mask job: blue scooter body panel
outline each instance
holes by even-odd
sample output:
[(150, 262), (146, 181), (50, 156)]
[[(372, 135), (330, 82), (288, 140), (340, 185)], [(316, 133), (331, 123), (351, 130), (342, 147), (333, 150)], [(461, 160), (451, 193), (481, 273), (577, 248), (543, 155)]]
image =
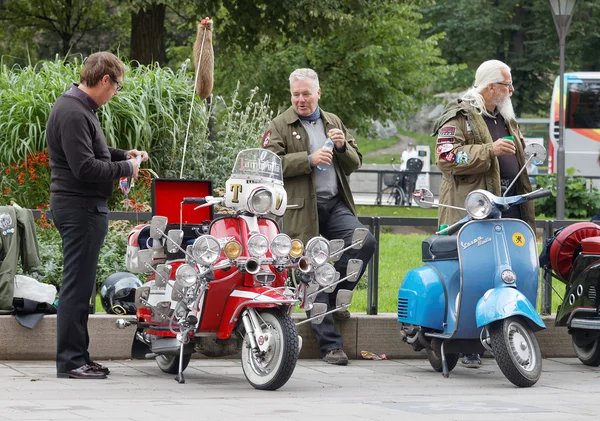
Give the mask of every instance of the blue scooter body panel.
[(527, 298), (520, 292), (515, 287), (508, 287), (492, 289), (481, 298), (477, 304), (476, 313), (477, 326), (482, 327), (495, 321), (505, 319), (512, 316), (518, 315), (523, 316), (531, 320), (538, 327), (535, 331), (546, 328), (546, 327), (540, 316)]
[[(482, 326), (477, 323), (476, 316), (476, 309), (479, 299), (490, 289), (508, 289), (506, 283), (502, 280), (501, 275), (504, 270), (512, 270), (516, 275), (516, 282), (512, 289), (520, 291), (519, 299), (527, 301), (526, 305), (535, 307), (537, 300), (539, 269), (538, 265), (537, 248), (534, 234), (529, 226), (522, 221), (514, 219), (504, 219), (500, 220), (476, 220), (468, 223), (459, 231), (459, 255), (462, 284), (458, 315), (458, 329), (454, 333), (453, 338), (471, 338), (478, 337)], [(489, 304), (495, 306), (492, 298), (488, 298)], [(494, 298), (505, 297), (501, 294), (494, 294)]]
[[(400, 323), (416, 325), (444, 331), (444, 322), (446, 318), (447, 302), (447, 289), (449, 284), (458, 284), (458, 261), (454, 260), (432, 262), (408, 272), (404, 279), (398, 294), (398, 319)], [(453, 326), (456, 321), (452, 321)]]

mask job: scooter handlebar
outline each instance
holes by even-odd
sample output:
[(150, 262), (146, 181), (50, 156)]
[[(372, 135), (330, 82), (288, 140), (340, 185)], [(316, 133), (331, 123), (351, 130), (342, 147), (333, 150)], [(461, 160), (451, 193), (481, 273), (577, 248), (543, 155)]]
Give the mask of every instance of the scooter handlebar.
[(183, 198), (182, 203), (185, 204), (194, 204), (198, 205), (207, 203), (205, 198), (189, 198), (185, 197), (187, 198)]
[(524, 195), (528, 200), (534, 200), (540, 198), (547, 197), (552, 195), (552, 191), (547, 189), (538, 189), (528, 194)]

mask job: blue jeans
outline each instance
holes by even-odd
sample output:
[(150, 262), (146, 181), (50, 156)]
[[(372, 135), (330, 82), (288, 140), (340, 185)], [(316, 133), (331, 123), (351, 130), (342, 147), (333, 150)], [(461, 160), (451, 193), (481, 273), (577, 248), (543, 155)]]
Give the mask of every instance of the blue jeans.
[[(346, 205), (342, 199), (338, 196), (323, 204), (318, 204), (319, 227), (320, 233), (325, 239), (343, 239), (346, 247), (351, 244), (353, 234), (355, 229), (364, 227)], [(343, 342), (341, 334), (334, 323), (333, 314), (328, 314), (320, 325), (311, 324), (323, 357), (330, 350), (343, 348)], [(377, 244), (373, 235), (369, 232), (361, 249), (348, 249), (334, 265), (335, 269), (340, 273), (340, 279), (346, 277), (348, 259), (361, 259), (363, 263), (359, 279), (363, 274), (374, 253)], [(349, 290), (354, 290), (356, 283), (344, 281), (337, 285), (335, 291), (331, 293), (319, 293), (314, 302), (327, 304), (328, 311), (335, 308), (337, 293), (340, 289)]]

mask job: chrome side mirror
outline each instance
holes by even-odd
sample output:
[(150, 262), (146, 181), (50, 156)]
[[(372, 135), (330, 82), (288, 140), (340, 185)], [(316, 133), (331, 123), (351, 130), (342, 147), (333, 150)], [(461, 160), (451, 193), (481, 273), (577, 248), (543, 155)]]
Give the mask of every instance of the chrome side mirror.
[(145, 250), (141, 250), (137, 253), (137, 257), (139, 262), (140, 269), (141, 267), (147, 273), (152, 271), (152, 266), (154, 254), (153, 250), (149, 249), (143, 249)]
[(349, 276), (347, 280), (349, 282), (357, 282), (363, 264), (362, 260), (358, 259), (349, 259), (347, 267), (347, 276)]
[(171, 253), (176, 253), (179, 249), (183, 240), (183, 234), (184, 236), (183, 230), (177, 229), (169, 230), (168, 235), (169, 240), (167, 244), (167, 250)]
[(148, 307), (147, 302), (147, 301), (149, 297), (151, 288), (148, 286), (144, 286), (136, 288), (135, 293), (135, 302), (136, 308)]
[(345, 309), (350, 306), (353, 294), (353, 291), (347, 290), (339, 290), (337, 294), (336, 301), (336, 307), (341, 307)]
[(413, 198), (415, 202), (419, 207), (424, 208), (431, 208), (435, 205), (434, 200), (434, 195), (430, 190), (425, 188), (421, 188), (414, 191)]
[(155, 286), (159, 288), (165, 288), (171, 274), (172, 269), (172, 265), (163, 264), (159, 264), (156, 268)]
[[(327, 304), (323, 303), (314, 303), (310, 312), (310, 317), (317, 317), (310, 322), (313, 324), (320, 324), (324, 321), (325, 314), (327, 311)], [(318, 316), (321, 315), (320, 317)]]
[(363, 247), (365, 238), (369, 232), (370, 231), (366, 228), (357, 228), (354, 232), (352, 238), (352, 248), (355, 249), (359, 249)]
[(193, 249), (193, 245), (187, 245), (186, 250), (186, 254), (185, 258), (186, 264), (193, 266), (197, 265), (196, 264), (196, 263), (193, 259), (192, 251)]
[(167, 225), (168, 218), (163, 216), (153, 216), (151, 221), (150, 228), (150, 236), (153, 238), (160, 238), (161, 234), (159, 234), (159, 231), (163, 233), (164, 233), (165, 230)]
[(529, 143), (525, 148), (524, 152), (525, 154), (525, 161), (529, 160), (533, 156), (531, 162), (536, 165), (540, 165), (545, 161), (547, 156), (547, 152), (545, 148), (542, 144), (536, 143)]
[(343, 253), (342, 251), (344, 248), (345, 244), (343, 239), (333, 239), (335, 240), (330, 240), (330, 260), (334, 261), (334, 262), (338, 261), (341, 257)]
[(169, 301), (162, 301), (157, 303), (155, 307), (155, 314), (164, 319), (168, 318), (170, 313), (171, 308), (171, 302)]

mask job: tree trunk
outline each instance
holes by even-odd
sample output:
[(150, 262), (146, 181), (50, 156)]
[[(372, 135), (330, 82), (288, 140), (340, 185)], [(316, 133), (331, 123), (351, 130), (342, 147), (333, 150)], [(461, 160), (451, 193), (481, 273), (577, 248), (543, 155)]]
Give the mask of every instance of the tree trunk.
[(154, 62), (158, 62), (163, 66), (166, 60), (165, 53), (165, 29), (164, 25), (166, 8), (165, 4), (154, 4), (145, 10), (140, 10), (136, 13), (132, 13), (131, 34), (131, 44), (130, 59), (136, 60), (141, 64), (148, 65)]

